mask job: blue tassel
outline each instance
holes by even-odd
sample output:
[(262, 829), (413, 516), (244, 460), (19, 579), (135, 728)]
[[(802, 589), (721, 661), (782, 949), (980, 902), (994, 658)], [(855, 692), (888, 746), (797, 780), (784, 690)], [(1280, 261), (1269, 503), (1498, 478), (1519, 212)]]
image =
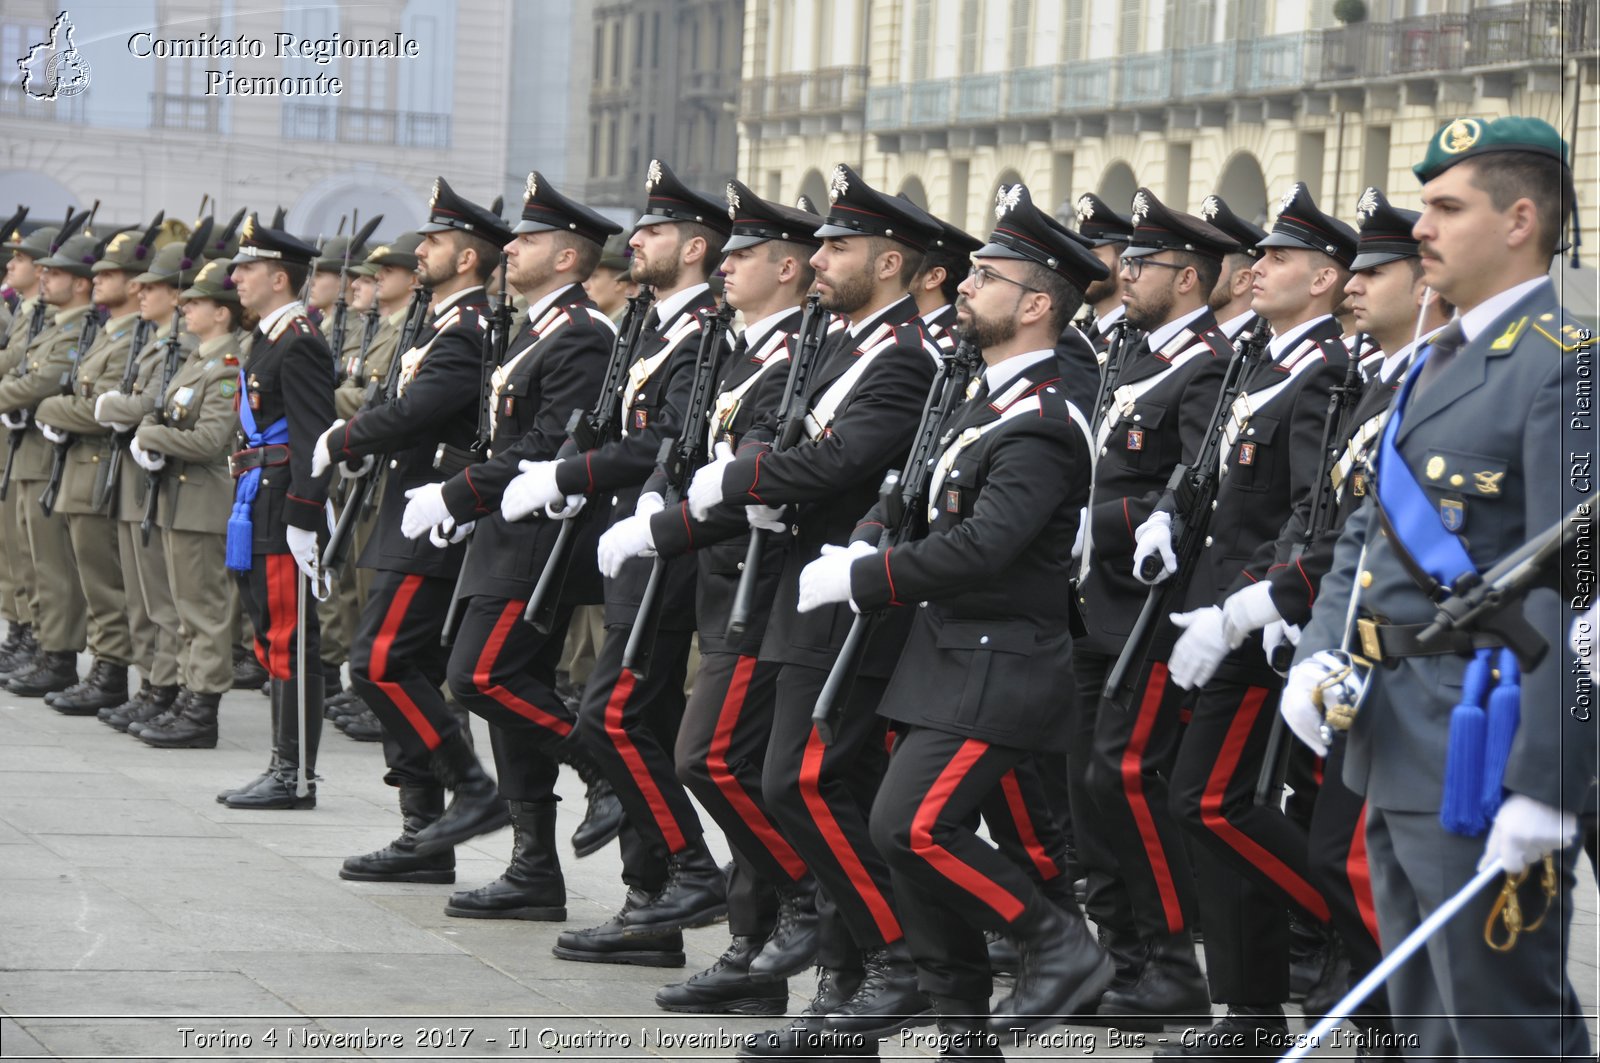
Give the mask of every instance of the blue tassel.
[(1487, 721), (1483, 705), (1490, 681), (1490, 650), (1479, 650), (1464, 672), (1462, 701), (1452, 710), (1440, 818), (1442, 826), (1450, 832), (1471, 837), (1481, 835), (1488, 826), (1483, 814), (1482, 787)]
[(1491, 821), (1499, 809), (1503, 798), (1503, 781), (1511, 750), (1520, 722), (1520, 673), (1515, 654), (1508, 649), (1501, 649), (1498, 656), (1499, 682), (1489, 696), (1482, 795), (1483, 816)]
[(253, 526), (250, 516), (250, 504), (235, 504), (227, 524), (225, 563), (229, 571), (246, 572), (251, 570), (253, 563)]

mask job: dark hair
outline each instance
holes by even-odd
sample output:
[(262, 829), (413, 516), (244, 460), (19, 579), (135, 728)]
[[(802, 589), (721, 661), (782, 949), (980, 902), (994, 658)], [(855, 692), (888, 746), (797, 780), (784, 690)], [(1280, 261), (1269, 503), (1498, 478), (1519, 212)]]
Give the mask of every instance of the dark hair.
[(706, 252), (701, 264), (706, 279), (718, 271), (722, 258), (721, 248), (726, 239), (710, 227), (696, 222), (676, 221), (679, 235), (678, 244), (680, 251), (692, 238), (699, 237), (705, 242)]
[(1518, 199), (1529, 198), (1534, 205), (1539, 221), (1538, 246), (1546, 259), (1555, 256), (1570, 205), (1576, 200), (1572, 173), (1560, 160), (1547, 156), (1523, 152), (1502, 151), (1484, 154), (1458, 164), (1469, 168), (1469, 180), (1474, 187), (1486, 193), (1496, 211), (1506, 212)]
[(937, 268), (942, 268), (945, 274), (940, 286), (940, 290), (946, 304), (953, 304), (958, 295), (957, 289), (964, 279), (970, 267), (969, 257), (945, 251), (929, 252), (923, 259), (922, 267), (916, 276), (922, 276)]
[(1203, 298), (1207, 298), (1215, 288), (1221, 275), (1222, 261), (1210, 256), (1188, 251), (1174, 251), (1177, 264), (1194, 269), (1198, 276), (1199, 286)]
[(874, 235), (868, 235), (869, 260), (874, 261), (888, 250), (898, 252), (902, 257), (902, 264), (897, 280), (904, 288), (909, 289), (915, 278), (921, 271), (925, 253), (889, 237)]
[(1029, 261), (1024, 263), (1025, 281), (1031, 286), (1040, 290), (1051, 299), (1051, 323), (1053, 334), (1060, 335), (1066, 329), (1083, 305), (1083, 293), (1062, 275), (1038, 263)]
[(502, 248), (484, 237), (461, 230), (453, 229), (449, 231), (455, 239), (455, 246), (458, 253), (465, 249), (472, 249), (476, 254), (474, 273), (476, 280), (480, 283), (486, 283), (498, 266)]
[(552, 243), (558, 253), (569, 248), (577, 253), (577, 263), (573, 271), (573, 276), (580, 281), (588, 279), (598, 266), (603, 250), (602, 246), (588, 238), (567, 230), (553, 230)]
[(294, 298), (298, 298), (304, 287), (311, 270), (311, 265), (307, 263), (293, 263), (280, 260), (264, 259), (269, 268), (283, 273), (287, 279), (289, 292)]
[(768, 261), (774, 263), (785, 256), (794, 258), (798, 266), (798, 275), (796, 284), (801, 294), (809, 291), (815, 280), (815, 271), (810, 262), (812, 251), (810, 246), (793, 242), (774, 240), (768, 240), (766, 244), (768, 251)]

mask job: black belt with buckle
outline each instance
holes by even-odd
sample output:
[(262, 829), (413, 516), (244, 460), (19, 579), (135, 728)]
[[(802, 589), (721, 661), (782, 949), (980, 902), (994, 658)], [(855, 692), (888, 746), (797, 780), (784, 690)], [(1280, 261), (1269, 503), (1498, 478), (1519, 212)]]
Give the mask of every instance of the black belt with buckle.
[(1402, 658), (1422, 656), (1447, 655), (1471, 656), (1476, 649), (1503, 647), (1504, 641), (1493, 633), (1450, 630), (1424, 641), (1420, 634), (1432, 624), (1392, 625), (1374, 617), (1362, 617), (1355, 622), (1361, 654), (1369, 660), (1392, 667)]
[(236, 479), (249, 470), (289, 464), (290, 450), (287, 445), (276, 444), (234, 452), (229, 458), (229, 474)]

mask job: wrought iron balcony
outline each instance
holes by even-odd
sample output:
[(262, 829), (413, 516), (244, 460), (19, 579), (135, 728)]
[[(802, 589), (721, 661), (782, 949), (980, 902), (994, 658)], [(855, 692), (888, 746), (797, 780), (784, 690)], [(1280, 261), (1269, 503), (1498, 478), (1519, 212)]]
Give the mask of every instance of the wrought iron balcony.
[(318, 104), (294, 103), (283, 106), (282, 133), (286, 139), (328, 141), (350, 144), (389, 145), (430, 149), (448, 149), (451, 141), (451, 118), (450, 114), (323, 106)]
[(220, 129), (219, 121), (221, 98), (213, 96), (152, 93), (151, 125), (155, 128), (201, 132), (216, 132)]
[(740, 117), (747, 121), (756, 121), (861, 111), (867, 100), (867, 68), (863, 66), (842, 66), (807, 72), (788, 73), (744, 82), (740, 93)]

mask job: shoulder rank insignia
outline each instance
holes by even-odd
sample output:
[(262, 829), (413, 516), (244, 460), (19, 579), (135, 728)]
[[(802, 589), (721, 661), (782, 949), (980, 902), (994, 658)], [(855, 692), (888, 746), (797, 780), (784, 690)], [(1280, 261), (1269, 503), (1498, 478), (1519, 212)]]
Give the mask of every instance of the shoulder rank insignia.
[(1435, 455), (1430, 457), (1425, 467), (1425, 474), (1429, 480), (1437, 480), (1445, 473), (1446, 463), (1443, 457), (1439, 455)]
[(1543, 315), (1539, 322), (1533, 322), (1533, 328), (1563, 351), (1568, 353), (1593, 346), (1594, 333), (1590, 329), (1568, 322), (1561, 325), (1559, 329), (1553, 329), (1553, 325), (1547, 322), (1553, 322), (1554, 315)]
[(1464, 527), (1465, 519), (1465, 511), (1464, 502), (1458, 499), (1446, 498), (1439, 502), (1439, 515), (1442, 523), (1446, 529), (1453, 533), (1457, 533)]
[(225, 365), (232, 366), (239, 366), (239, 361), (236, 355), (230, 353), (224, 355), (223, 360)]
[(1493, 471), (1482, 471), (1473, 473), (1476, 489), (1480, 494), (1489, 495), (1498, 495), (1501, 490), (1501, 482), (1505, 475), (1504, 471), (1497, 472)]
[(1525, 327), (1529, 319), (1525, 316), (1510, 324), (1507, 328), (1491, 345), (1491, 350), (1498, 351), (1510, 350), (1514, 346)]

